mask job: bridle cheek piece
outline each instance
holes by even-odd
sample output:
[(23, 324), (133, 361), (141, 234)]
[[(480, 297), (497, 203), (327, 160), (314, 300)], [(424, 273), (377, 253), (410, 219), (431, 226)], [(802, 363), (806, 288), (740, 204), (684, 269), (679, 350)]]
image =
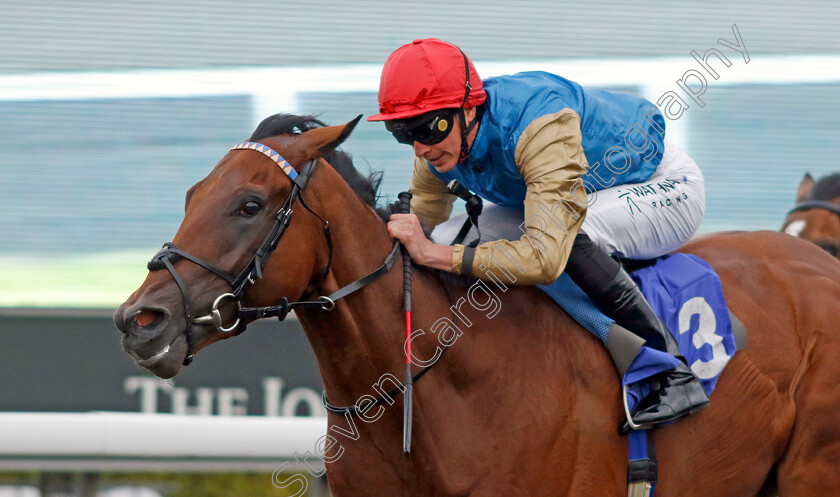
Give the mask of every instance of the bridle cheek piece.
[[(166, 268), (173, 278), (181, 293), (185, 314), (187, 351), (183, 364), (188, 366), (193, 360), (194, 342), (191, 329), (193, 324), (213, 327), (219, 332), (238, 334), (244, 332), (246, 325), (242, 322), (261, 318), (276, 317), (281, 321), (296, 307), (312, 307), (327, 311), (335, 309), (335, 301), (359, 289), (383, 275), (392, 267), (399, 247), (397, 242), (383, 265), (371, 273), (327, 296), (321, 296), (314, 300), (289, 302), (285, 297), (275, 306), (248, 308), (242, 306), (242, 298), (248, 287), (260, 279), (267, 260), (276, 247), (291, 222), (293, 204), (297, 201), (323, 223), (323, 230), (329, 252), (328, 262), (315, 289), (319, 288), (331, 270), (333, 251), (329, 223), (311, 209), (306, 203), (302, 195), (313, 173), (317, 159), (309, 160), (298, 174), (280, 154), (264, 144), (245, 141), (233, 146), (230, 150), (253, 150), (271, 158), (293, 183), (292, 191), (275, 217), (275, 221), (259, 247), (247, 265), (235, 276), (200, 258), (178, 249), (170, 242), (165, 243), (162, 248), (147, 265), (150, 272)], [(221, 278), (231, 286), (232, 292), (221, 294), (213, 302), (209, 314), (193, 318), (190, 310), (188, 289), (174, 267), (174, 263), (181, 259), (186, 259)], [(228, 299), (237, 307), (236, 321), (231, 325), (225, 328), (219, 306)]]

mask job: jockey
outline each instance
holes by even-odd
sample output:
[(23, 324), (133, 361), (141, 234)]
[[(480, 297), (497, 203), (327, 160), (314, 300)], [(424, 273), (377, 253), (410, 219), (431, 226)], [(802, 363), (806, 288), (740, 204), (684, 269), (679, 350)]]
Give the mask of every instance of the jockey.
[[(705, 206), (703, 177), (694, 161), (664, 136), (664, 117), (650, 102), (634, 96), (584, 88), (559, 76), (542, 72), (529, 72), (481, 80), (468, 57), (457, 46), (435, 39), (423, 39), (403, 46), (392, 53), (384, 65), (379, 90), (379, 112), (367, 120), (382, 121), (398, 142), (413, 146), (415, 157), (411, 186), (412, 214), (394, 214), (388, 224), (390, 235), (403, 243), (416, 263), (489, 281), (502, 279), (515, 284), (551, 284), (565, 272), (614, 323), (604, 341), (622, 376), (642, 344), (677, 356), (676, 368), (657, 374), (648, 395), (638, 402), (630, 415), (635, 424), (647, 427), (669, 422), (705, 407), (710, 402), (698, 378), (691, 372), (665, 324), (658, 318), (630, 276), (608, 253), (636, 259), (653, 258), (678, 248), (693, 235), (701, 221)], [(478, 246), (448, 245), (462, 222), (457, 218), (449, 219), (455, 196), (446, 186), (453, 179), (493, 204), (485, 207), (479, 222), (481, 242)], [(496, 270), (499, 250), (514, 257), (522, 274)], [(423, 228), (433, 229), (431, 241), (424, 236)]]

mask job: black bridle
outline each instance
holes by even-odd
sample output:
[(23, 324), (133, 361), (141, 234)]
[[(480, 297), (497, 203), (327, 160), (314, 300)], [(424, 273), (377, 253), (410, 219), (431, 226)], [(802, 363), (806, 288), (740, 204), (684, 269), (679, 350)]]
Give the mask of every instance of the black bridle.
[[(185, 334), (188, 348), (183, 365), (191, 364), (193, 357), (194, 342), (192, 334), (192, 324), (213, 325), (219, 332), (240, 334), (245, 328), (242, 319), (248, 321), (259, 318), (276, 317), (282, 321), (292, 309), (303, 307), (313, 307), (328, 311), (334, 309), (336, 301), (363, 287), (390, 271), (399, 252), (399, 243), (395, 243), (393, 248), (383, 264), (371, 273), (327, 296), (321, 296), (315, 299), (290, 302), (284, 297), (278, 305), (265, 307), (243, 308), (241, 301), (246, 289), (263, 276), (262, 272), (268, 259), (289, 226), (293, 212), (292, 207), (297, 201), (323, 223), (323, 230), (329, 252), (328, 261), (318, 283), (313, 288), (319, 288), (331, 270), (333, 250), (329, 223), (311, 209), (306, 203), (302, 195), (313, 173), (317, 160), (313, 159), (306, 163), (298, 174), (281, 155), (268, 146), (253, 142), (240, 142), (230, 150), (253, 150), (259, 152), (273, 160), (293, 182), (293, 188), (275, 217), (275, 221), (249, 263), (235, 276), (200, 258), (179, 249), (168, 241), (147, 265), (150, 272), (166, 268), (179, 288), (183, 303), (186, 323)], [(181, 259), (186, 259), (225, 280), (232, 287), (232, 292), (221, 294), (214, 300), (209, 314), (195, 318), (191, 314), (187, 287), (175, 269), (173, 264)], [(236, 320), (229, 328), (224, 326), (219, 306), (228, 299), (235, 303), (237, 308)]]
[(840, 205), (828, 201), (812, 200), (806, 200), (795, 205), (792, 209), (788, 211), (787, 215), (800, 211), (816, 209), (826, 210), (840, 216)]

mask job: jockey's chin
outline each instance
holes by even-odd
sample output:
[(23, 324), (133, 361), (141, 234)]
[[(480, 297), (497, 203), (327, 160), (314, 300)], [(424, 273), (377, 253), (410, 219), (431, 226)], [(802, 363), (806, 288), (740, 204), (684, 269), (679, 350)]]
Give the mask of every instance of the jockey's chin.
[(431, 162), (430, 163), (438, 173), (445, 173), (450, 171), (457, 166), (457, 160), (446, 160), (439, 163), (435, 163)]

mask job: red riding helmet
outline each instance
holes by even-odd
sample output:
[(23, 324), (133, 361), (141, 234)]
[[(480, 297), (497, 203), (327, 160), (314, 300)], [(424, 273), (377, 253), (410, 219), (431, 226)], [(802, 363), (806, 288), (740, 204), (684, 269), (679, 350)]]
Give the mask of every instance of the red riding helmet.
[(472, 63), (457, 46), (434, 38), (413, 41), (399, 48), (390, 55), (383, 68), (378, 95), (380, 113), (367, 118), (368, 121), (384, 121), (411, 117), (435, 110), (447, 108), (472, 107), (485, 103), (486, 97), (482, 82)]

